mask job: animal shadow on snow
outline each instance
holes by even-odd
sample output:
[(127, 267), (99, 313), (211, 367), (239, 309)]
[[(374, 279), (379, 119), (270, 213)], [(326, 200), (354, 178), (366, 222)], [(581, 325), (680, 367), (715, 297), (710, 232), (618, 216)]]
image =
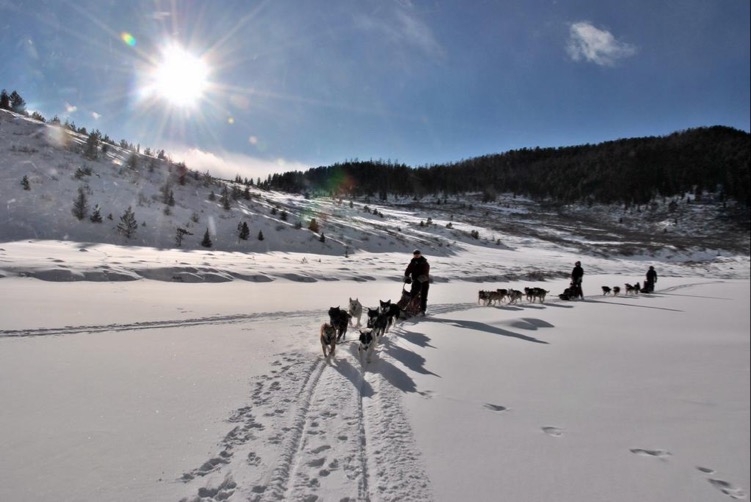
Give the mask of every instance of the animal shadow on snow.
[[(345, 359), (340, 359), (333, 367), (343, 376), (350, 381), (355, 389), (359, 389), (361, 396), (366, 397), (370, 397), (374, 395), (374, 391), (371, 385), (367, 381), (363, 379), (360, 369), (354, 366)], [(356, 358), (358, 357), (357, 345), (351, 345), (351, 351)]]
[(429, 321), (448, 324), (460, 328), (476, 331), (480, 331), (496, 335), (516, 338), (530, 342), (544, 344), (549, 344), (549, 342), (501, 328), (480, 322), (468, 320), (442, 319), (433, 318)]
[(548, 322), (540, 319), (532, 318), (523, 318), (517, 320), (512, 323), (512, 326), (516, 328), (534, 331), (541, 328), (552, 328), (555, 326)]
[[(369, 372), (377, 373), (394, 387), (406, 393), (415, 393), (424, 394), (417, 390), (416, 384), (412, 378), (405, 372), (391, 363), (380, 355), (378, 352), (387, 351), (386, 342), (386, 338), (382, 338), (377, 347), (378, 347), (376, 354), (371, 363), (364, 363), (362, 367), (362, 373)], [(349, 366), (355, 373), (350, 377), (348, 369), (346, 373), (342, 373), (350, 379), (356, 387), (360, 384), (360, 370), (354, 367), (350, 364)], [(372, 395), (373, 392), (366, 380), (362, 379), (363, 385), (367, 385), (368, 389), (361, 390), (363, 396), (366, 396), (366, 390)], [(351, 352), (355, 359), (359, 361), (359, 355), (356, 345), (351, 347)], [(420, 364), (413, 359), (412, 364)], [(389, 352), (389, 355), (393, 357), (393, 353)], [(404, 356), (406, 360), (409, 357)]]
[(423, 334), (409, 331), (405, 331), (404, 333), (400, 335), (400, 338), (405, 340), (410, 343), (419, 347), (428, 348), (436, 348), (430, 344), (430, 338)]
[(393, 386), (406, 393), (417, 393), (423, 395), (424, 393), (417, 390), (416, 382), (405, 372), (384, 359), (378, 359), (378, 365), (377, 372)]
[(426, 369), (425, 366), (426, 361), (424, 357), (411, 351), (397, 345), (388, 340), (384, 340), (381, 350), (385, 351), (390, 356), (401, 363), (410, 370), (420, 374), (438, 376), (440, 376)]

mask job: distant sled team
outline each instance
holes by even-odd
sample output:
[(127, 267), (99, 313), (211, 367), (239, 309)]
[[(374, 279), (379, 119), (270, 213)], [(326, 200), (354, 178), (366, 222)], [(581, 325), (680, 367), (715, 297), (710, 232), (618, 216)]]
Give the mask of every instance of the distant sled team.
[(544, 303), (546, 296), (550, 291), (537, 287), (524, 287), (522, 291), (513, 289), (501, 288), (494, 290), (480, 290), (478, 293), (478, 303), (488, 306), (502, 304), (504, 301), (508, 304), (515, 304), (525, 298), (529, 302), (537, 302)]
[[(506, 288), (499, 288), (495, 290), (479, 290), (478, 295), (478, 303), (488, 306), (499, 305), (504, 302), (508, 304), (514, 304), (525, 298), (527, 302), (536, 302), (543, 303), (550, 292), (538, 287), (524, 287), (523, 292), (519, 290)], [(577, 261), (571, 273), (571, 280), (569, 285), (561, 294), (557, 295), (559, 299), (567, 301), (572, 300), (584, 300), (582, 288), (583, 271), (581, 263)], [(650, 266), (643, 287), (638, 281), (634, 284), (625, 283), (625, 295), (631, 295), (653, 292), (657, 281), (657, 274), (653, 266)], [(603, 296), (618, 296), (622, 290), (620, 286), (601, 286)]]

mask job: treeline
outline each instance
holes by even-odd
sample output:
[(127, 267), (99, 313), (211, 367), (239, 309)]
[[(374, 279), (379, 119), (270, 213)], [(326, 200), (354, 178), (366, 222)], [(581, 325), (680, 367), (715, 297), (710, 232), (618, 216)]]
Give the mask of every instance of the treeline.
[(500, 154), (487, 155), (453, 163), (414, 168), (398, 163), (379, 161), (350, 161), (308, 170), (271, 175), (261, 187), (294, 193), (323, 194), (334, 196), (375, 196), (385, 199), (389, 194), (402, 195), (458, 194), (469, 192), (482, 192), (491, 200), (499, 193), (512, 193), (536, 199), (567, 203), (582, 202), (644, 204), (658, 197), (680, 196), (687, 193), (717, 192), (722, 199), (733, 199), (748, 206), (750, 201), (749, 163), (751, 155), (751, 139), (748, 133), (727, 126), (688, 129), (667, 136), (624, 139), (592, 145), (514, 150)]

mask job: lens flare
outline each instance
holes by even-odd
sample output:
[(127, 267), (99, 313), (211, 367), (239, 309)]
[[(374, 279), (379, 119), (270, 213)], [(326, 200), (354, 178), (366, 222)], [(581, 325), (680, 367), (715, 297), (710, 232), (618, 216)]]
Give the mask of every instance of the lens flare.
[(120, 37), (123, 42), (127, 45), (131, 47), (133, 47), (136, 45), (136, 41), (135, 37), (131, 34), (127, 32), (122, 32)]

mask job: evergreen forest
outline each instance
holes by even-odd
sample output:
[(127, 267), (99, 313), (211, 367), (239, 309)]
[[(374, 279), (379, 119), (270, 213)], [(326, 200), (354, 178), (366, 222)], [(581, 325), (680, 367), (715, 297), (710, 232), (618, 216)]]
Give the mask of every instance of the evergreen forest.
[(271, 175), (261, 186), (268, 189), (312, 195), (351, 196), (376, 196), (385, 200), (389, 194), (422, 196), (427, 195), (448, 195), (472, 192), (482, 192), (488, 200), (493, 200), (496, 194), (507, 193), (529, 197), (535, 200), (565, 203), (644, 204), (658, 197), (669, 197), (708, 192), (718, 194), (721, 200), (734, 200), (748, 208), (750, 184), (749, 168), (751, 145), (749, 133), (724, 126), (712, 126), (685, 130), (662, 137), (647, 137), (615, 140), (598, 144), (551, 148), (528, 148), (477, 157), (452, 163), (414, 168), (394, 162), (353, 160), (308, 170)]

